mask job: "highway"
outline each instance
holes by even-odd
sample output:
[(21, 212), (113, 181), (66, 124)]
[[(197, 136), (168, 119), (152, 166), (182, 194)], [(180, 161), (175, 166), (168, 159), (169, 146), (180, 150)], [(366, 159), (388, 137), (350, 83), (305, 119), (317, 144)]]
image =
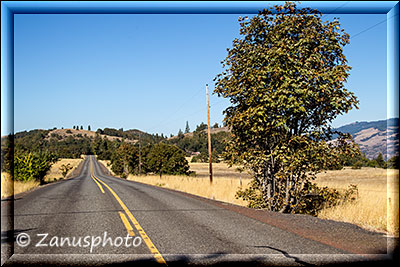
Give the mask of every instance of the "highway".
[(2, 214), (2, 265), (9, 266), (24, 264), (92, 266), (113, 265), (141, 265), (172, 266), (184, 264), (199, 265), (222, 264), (270, 265), (301, 266), (352, 263), (366, 264), (381, 261), (392, 261), (391, 249), (399, 241), (379, 233), (370, 232), (350, 224), (318, 219), (312, 216), (284, 214), (256, 210), (198, 197), (168, 189), (143, 184), (107, 175), (94, 156), (88, 156), (83, 164), (81, 173), (76, 177), (49, 184), (27, 193), (16, 196), (14, 200), (2, 200), (2, 209), (11, 210), (10, 214)]

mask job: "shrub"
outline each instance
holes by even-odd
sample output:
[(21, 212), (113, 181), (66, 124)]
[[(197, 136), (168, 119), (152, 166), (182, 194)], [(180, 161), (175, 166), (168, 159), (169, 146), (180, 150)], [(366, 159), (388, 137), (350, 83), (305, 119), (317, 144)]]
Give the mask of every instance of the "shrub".
[(180, 175), (188, 175), (190, 174), (188, 162), (185, 158), (185, 152), (173, 145), (163, 144), (165, 143), (160, 143), (153, 146), (147, 156), (147, 165), (148, 171), (155, 173), (160, 175), (160, 178), (163, 174)]
[(360, 168), (364, 165), (363, 164), (361, 161), (357, 161), (357, 163), (356, 161), (352, 167), (352, 169), (362, 169)]
[(72, 167), (69, 163), (67, 164), (62, 164), (59, 169), (60, 169), (64, 178), (65, 178), (68, 172), (68, 171), (72, 169)]
[(18, 155), (15, 156), (14, 169), (14, 180), (25, 181), (23, 182), (34, 180), (39, 181), (42, 185), (44, 182), (44, 177), (50, 169), (52, 164), (58, 159), (54, 154), (48, 153), (38, 152), (34, 153), (30, 153)]
[[(325, 208), (331, 207), (345, 203), (354, 201), (358, 199), (358, 189), (356, 185), (350, 185), (349, 188), (341, 192), (335, 189), (326, 187), (318, 187), (316, 183), (312, 183), (308, 181), (304, 183), (304, 184), (299, 196), (297, 203), (292, 204), (291, 213), (304, 214), (315, 216), (317, 216), (320, 211)], [(265, 203), (260, 190), (258, 189), (259, 187), (254, 180), (250, 183), (250, 187), (244, 190), (239, 190), (236, 195), (236, 198), (241, 198), (246, 201), (248, 201), (248, 207), (253, 208), (265, 208)]]

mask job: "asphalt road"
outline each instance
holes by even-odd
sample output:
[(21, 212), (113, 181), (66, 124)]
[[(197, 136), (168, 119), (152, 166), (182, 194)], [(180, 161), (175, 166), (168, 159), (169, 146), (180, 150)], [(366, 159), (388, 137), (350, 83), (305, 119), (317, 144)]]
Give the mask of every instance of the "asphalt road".
[[(118, 264), (122, 265), (136, 263), (139, 267), (143, 264), (170, 265), (191, 264), (195, 265), (244, 263), (258, 265), (314, 265), (354, 263), (362, 264), (393, 260), (392, 250), (398, 239), (389, 238), (381, 234), (369, 232), (350, 224), (321, 220), (310, 216), (298, 215), (286, 215), (253, 210), (206, 199), (167, 189), (142, 184), (106, 175), (93, 156), (84, 161), (82, 171), (79, 176), (44, 186), (26, 194), (17, 195), (14, 200), (2, 200), (2, 210), (9, 210), (11, 214), (2, 213), (2, 264), (9, 265), (30, 264), (55, 265), (99, 265)], [(24, 234), (29, 235), (29, 245)]]

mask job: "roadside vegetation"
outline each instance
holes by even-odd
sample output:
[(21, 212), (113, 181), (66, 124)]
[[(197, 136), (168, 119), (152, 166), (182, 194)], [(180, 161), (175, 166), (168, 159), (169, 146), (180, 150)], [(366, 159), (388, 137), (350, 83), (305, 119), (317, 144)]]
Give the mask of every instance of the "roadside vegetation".
[[(15, 146), (15, 149), (11, 149), (14, 145), (15, 139), (11, 135), (1, 139), (1, 149), (2, 153), (1, 158), (1, 183), (2, 193), (1, 197), (8, 197), (12, 195), (27, 191), (44, 184), (60, 179), (64, 178), (73, 171), (83, 159), (61, 159), (58, 155), (47, 150), (42, 150), (38, 148), (33, 148), (30, 150), (21, 149), (21, 146)], [(39, 144), (44, 140), (37, 140)]]
[(58, 159), (55, 163), (53, 163), (50, 169), (47, 173), (44, 178), (45, 182), (47, 183), (63, 179), (68, 178), (84, 159), (83, 154), (82, 157), (78, 159), (74, 159), (62, 158)]
[[(13, 182), (11, 175), (7, 172), (1, 171), (1, 198), (10, 197), (13, 193), (18, 194), (35, 188), (41, 185), (40, 180), (36, 179), (30, 179), (26, 180), (16, 179), (15, 178)], [(42, 180), (43, 180), (42, 184), (46, 184), (52, 182), (67, 178), (77, 167), (83, 160), (82, 158), (80, 159), (59, 159), (53, 163)], [(69, 166), (68, 171), (64, 177), (62, 166)]]
[(399, 169), (388, 169), (365, 167), (359, 169), (347, 168), (340, 170), (333, 170), (324, 172), (317, 175), (316, 183), (321, 186), (325, 186), (342, 191), (352, 184), (357, 185), (358, 189), (357, 200), (332, 207), (327, 207), (323, 209), (318, 213), (318, 217), (326, 219), (349, 222), (360, 226), (367, 229), (386, 232), (392, 235), (399, 236)]
[(14, 181), (12, 180), (10, 174), (5, 172), (1, 172), (1, 198), (4, 198), (12, 196), (14, 192), (14, 194), (22, 193), (23, 192), (28, 191), (39, 186), (39, 182), (37, 181), (26, 181), (28, 182)]

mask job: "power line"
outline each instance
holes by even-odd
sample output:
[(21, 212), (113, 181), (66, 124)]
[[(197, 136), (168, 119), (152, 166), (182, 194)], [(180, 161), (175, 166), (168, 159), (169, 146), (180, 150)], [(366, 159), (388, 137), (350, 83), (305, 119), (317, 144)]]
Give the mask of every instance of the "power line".
[(393, 18), (399, 14), (396, 14), (394, 15), (393, 16), (375, 24), (363, 30), (356, 34), (355, 34), (351, 37), (350, 38), (350, 39), (355, 38), (355, 37), (360, 35), (365, 32), (372, 29), (377, 26), (383, 23), (392, 18)]
[(183, 101), (185, 102), (174, 111), (176, 112), (171, 113), (171, 115), (167, 117), (168, 118), (161, 123), (163, 124), (158, 123), (158, 124), (153, 126), (149, 128), (149, 131), (154, 129), (160, 126), (160, 125), (164, 125), (167, 123), (165, 122), (170, 122), (170, 119), (179, 111), (186, 105), (190, 102), (188, 101), (192, 99), (196, 96), (203, 90), (201, 89), (199, 89), (199, 90), (185, 101)]
[[(200, 88), (197, 92), (187, 99), (184, 104), (177, 108), (175, 112), (171, 113), (171, 114), (167, 119), (148, 129), (147, 131), (150, 131), (161, 126), (164, 126), (172, 122), (174, 122), (182, 119), (186, 119), (195, 114), (199, 114), (202, 112), (203, 108), (203, 107), (197, 109), (193, 112), (189, 114), (185, 114), (184, 116), (176, 117), (174, 119), (174, 115), (179, 111), (190, 102), (187, 102), (192, 99), (200, 93), (205, 88)], [(225, 101), (224, 99), (222, 100), (217, 102), (212, 105), (210, 105), (210, 108), (214, 107), (219, 104), (223, 103)]]

